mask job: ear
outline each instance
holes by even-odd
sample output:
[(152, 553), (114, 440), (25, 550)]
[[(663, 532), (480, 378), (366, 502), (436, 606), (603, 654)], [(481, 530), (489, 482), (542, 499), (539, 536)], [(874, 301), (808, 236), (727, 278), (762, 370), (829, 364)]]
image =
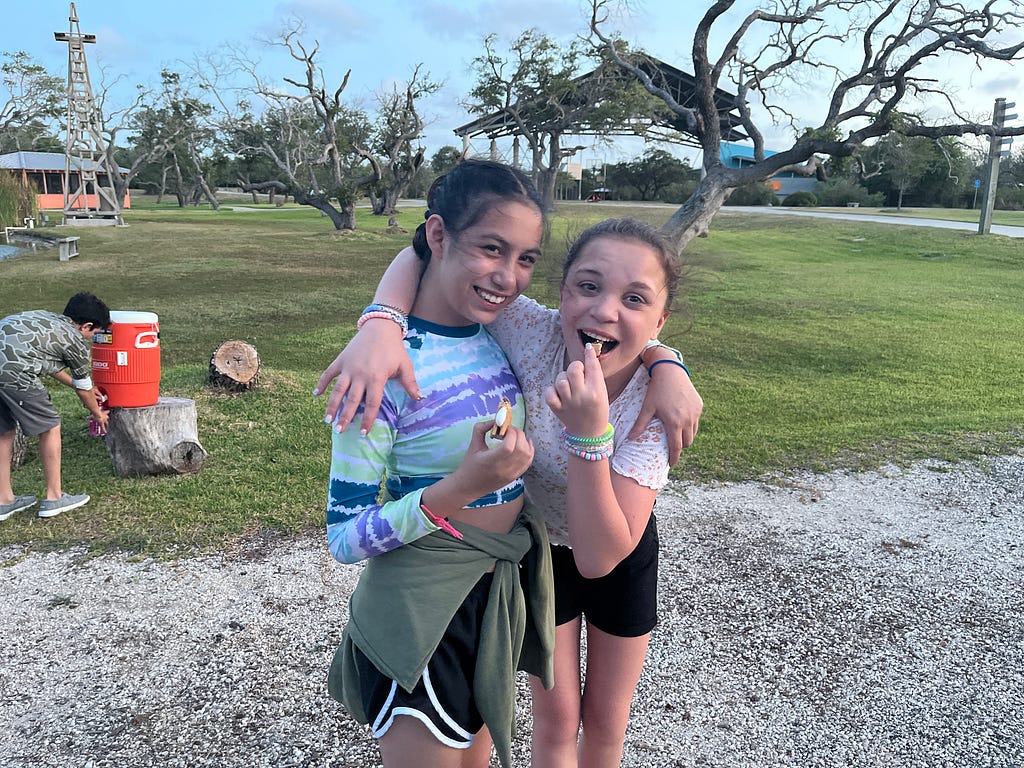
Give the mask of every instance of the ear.
[(447, 235), (444, 224), (444, 220), (438, 214), (433, 214), (425, 221), (425, 231), (427, 243), (431, 251), (432, 258), (443, 258), (443, 249)]
[(663, 312), (657, 324), (654, 332), (651, 337), (652, 340), (657, 339), (657, 338), (665, 324), (670, 314), (671, 313), (667, 312)]

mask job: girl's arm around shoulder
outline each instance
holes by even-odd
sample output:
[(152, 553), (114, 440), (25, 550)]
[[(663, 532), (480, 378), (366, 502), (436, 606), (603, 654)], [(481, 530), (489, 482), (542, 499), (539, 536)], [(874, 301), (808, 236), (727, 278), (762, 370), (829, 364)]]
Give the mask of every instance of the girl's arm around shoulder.
[(698, 431), (704, 403), (694, 386), (677, 350), (663, 345), (655, 345), (643, 350), (642, 363), (647, 368), (650, 379), (642, 408), (629, 434), (630, 438), (640, 437), (653, 417), (658, 418), (664, 425), (668, 441), (669, 463), (673, 466), (677, 463), (682, 450), (692, 444)]
[[(418, 397), (419, 391), (412, 365), (402, 340), (404, 334), (402, 326), (386, 317), (370, 316), (349, 343), (321, 375), (312, 394), (321, 395), (335, 380), (325, 411), (325, 421), (336, 423), (339, 430), (346, 430), (360, 405), (365, 404), (361, 426), (364, 431), (369, 430), (376, 416), (385, 384), (391, 378), (397, 378), (409, 396)], [(386, 305), (407, 315), (415, 300), (422, 263), (411, 248), (405, 248), (397, 255), (385, 273), (374, 299), (375, 304)]]

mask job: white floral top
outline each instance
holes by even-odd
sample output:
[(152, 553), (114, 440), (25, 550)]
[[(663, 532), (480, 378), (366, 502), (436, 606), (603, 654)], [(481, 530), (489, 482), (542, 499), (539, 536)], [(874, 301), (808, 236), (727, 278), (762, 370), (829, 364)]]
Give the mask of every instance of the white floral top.
[[(520, 297), (486, 327), (505, 352), (523, 390), (527, 408), (526, 430), (533, 442), (535, 450), (534, 462), (525, 477), (527, 499), (545, 519), (552, 544), (569, 545), (567, 510), (567, 456), (561, 436), (561, 423), (544, 401), (544, 391), (564, 369), (565, 349), (558, 311), (549, 309), (526, 297)], [(646, 394), (649, 376), (641, 365), (621, 394), (610, 405), (610, 420), (615, 430), (612, 469), (620, 475), (631, 478), (643, 486), (657, 490), (667, 484), (669, 471), (667, 438), (661, 421), (653, 420), (637, 440), (626, 439), (638, 415)]]

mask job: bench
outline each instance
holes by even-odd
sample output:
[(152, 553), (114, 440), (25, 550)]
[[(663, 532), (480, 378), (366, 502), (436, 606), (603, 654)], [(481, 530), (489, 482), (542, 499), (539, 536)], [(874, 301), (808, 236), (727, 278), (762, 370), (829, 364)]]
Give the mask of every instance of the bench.
[(59, 261), (65, 262), (78, 255), (78, 242), (80, 238), (77, 236), (58, 238), (57, 243), (59, 251)]

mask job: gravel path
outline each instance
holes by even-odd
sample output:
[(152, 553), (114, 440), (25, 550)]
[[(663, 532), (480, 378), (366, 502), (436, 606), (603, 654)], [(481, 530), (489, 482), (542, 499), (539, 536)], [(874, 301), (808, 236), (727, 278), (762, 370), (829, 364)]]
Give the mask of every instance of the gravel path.
[[(1021, 768), (1024, 764), (1024, 454), (956, 465), (928, 461), (909, 470), (795, 476), (771, 483), (671, 488), (657, 507), (662, 540), (661, 613), (628, 738), (625, 765), (767, 768), (829, 766), (936, 766)], [(360, 569), (334, 564), (319, 539), (284, 543), (211, 557), (164, 562), (109, 556), (87, 559), (83, 552), (23, 555), (16, 547), (0, 551), (0, 588), (6, 607), (0, 613), (0, 765), (6, 767), (238, 766), (359, 768), (378, 765), (374, 743), (325, 695), (325, 671), (346, 617), (347, 597)], [(521, 689), (517, 765), (528, 765), (529, 700)]]

